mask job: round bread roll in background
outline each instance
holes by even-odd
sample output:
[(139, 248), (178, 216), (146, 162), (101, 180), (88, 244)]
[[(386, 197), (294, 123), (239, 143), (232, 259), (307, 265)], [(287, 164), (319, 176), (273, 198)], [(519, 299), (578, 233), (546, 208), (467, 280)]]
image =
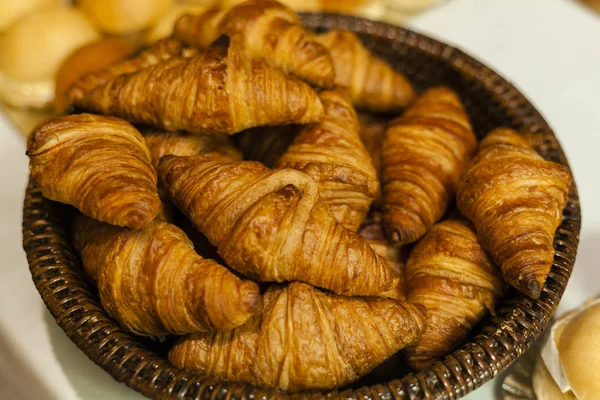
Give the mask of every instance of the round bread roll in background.
[(87, 73), (100, 70), (125, 58), (136, 50), (136, 47), (131, 43), (125, 40), (116, 38), (108, 38), (93, 42), (85, 45), (77, 49), (68, 56), (62, 63), (56, 75), (56, 86), (54, 104), (55, 112), (64, 112), (69, 105), (65, 96), (68, 88), (81, 77)]
[(182, 15), (186, 13), (195, 14), (199, 14), (207, 10), (208, 7), (198, 5), (186, 4), (176, 4), (165, 13), (163, 17), (159, 19), (157, 23), (145, 34), (145, 41), (148, 43), (152, 43), (160, 39), (166, 38), (171, 35), (176, 20)]
[(60, 4), (60, 0), (2, 0), (0, 10), (0, 32), (4, 31), (11, 26), (10, 25), (26, 15), (36, 10), (46, 6)]
[(100, 34), (81, 12), (73, 8), (63, 5), (45, 7), (22, 18), (12, 25), (0, 40), (0, 97), (5, 102), (15, 106), (41, 108), (49, 104), (52, 100), (54, 93), (54, 77), (62, 61), (75, 49), (82, 45), (98, 39)]
[(150, 27), (155, 24), (174, 3), (175, 0), (79, 0), (77, 4), (96, 25), (102, 31), (110, 34), (121, 35), (131, 34)]
[(384, 13), (385, 6), (383, 0), (321, 0), (322, 4), (322, 10), (328, 12), (342, 13), (349, 14), (358, 15), (362, 17), (373, 19), (381, 19)]
[(535, 395), (536, 393), (537, 400), (577, 400), (572, 392), (562, 393), (560, 389), (552, 377), (540, 355), (537, 356), (532, 376), (532, 384)]
[[(287, 6), (296, 11), (319, 11), (321, 8), (321, 0), (277, 0), (281, 3)], [(221, 7), (227, 9), (235, 6), (248, 0), (222, 0), (221, 3)]]
[(572, 392), (580, 399), (593, 400), (600, 399), (600, 303), (596, 302), (574, 317), (563, 329), (558, 340), (558, 352), (561, 365)]
[(179, 3), (185, 5), (190, 5), (208, 7), (215, 7), (219, 6), (220, 1), (218, 0), (179, 0)]

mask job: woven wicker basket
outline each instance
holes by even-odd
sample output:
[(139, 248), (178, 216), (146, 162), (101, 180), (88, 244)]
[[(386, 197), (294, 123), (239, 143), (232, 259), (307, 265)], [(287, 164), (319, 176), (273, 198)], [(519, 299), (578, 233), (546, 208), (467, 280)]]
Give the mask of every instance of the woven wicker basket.
[[(73, 209), (44, 199), (34, 184), (29, 183), (24, 203), (23, 242), (34, 283), (58, 324), (86, 355), (116, 379), (149, 397), (165, 399), (236, 398), (282, 398), (287, 396), (277, 391), (207, 379), (173, 366), (166, 358), (167, 347), (125, 333), (108, 317), (101, 307), (95, 291), (88, 286), (81, 272), (80, 262), (70, 243), (69, 229)], [(443, 361), (418, 373), (408, 371), (393, 359), (384, 366), (347, 389), (325, 393), (315, 393), (289, 396), (296, 398), (316, 397), (343, 398), (456, 399), (474, 390), (503, 370), (525, 351), (540, 334), (554, 313), (569, 279), (576, 256), (581, 220), (577, 190), (574, 184), (564, 214), (564, 220), (555, 237), (556, 254), (551, 273), (539, 300), (534, 301), (511, 291), (500, 306), (496, 317), (487, 318), (474, 329), (467, 342)], [(349, 29), (358, 32), (368, 47), (407, 75), (419, 90), (441, 83), (451, 86), (461, 95), (478, 136), (497, 126), (508, 126), (535, 136), (538, 150), (545, 158), (567, 165), (567, 160), (551, 129), (530, 103), (510, 84), (491, 70), (457, 49), (404, 29), (355, 17), (335, 15), (307, 14), (302, 17), (306, 26), (318, 30), (337, 28)]]

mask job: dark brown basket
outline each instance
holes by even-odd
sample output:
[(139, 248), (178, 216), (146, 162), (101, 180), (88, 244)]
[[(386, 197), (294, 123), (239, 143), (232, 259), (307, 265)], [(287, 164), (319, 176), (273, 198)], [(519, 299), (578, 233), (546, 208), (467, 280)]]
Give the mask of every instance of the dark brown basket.
[[(233, 398), (282, 398), (287, 396), (277, 391), (207, 379), (175, 367), (166, 359), (165, 349), (149, 341), (124, 333), (104, 312), (95, 293), (83, 279), (79, 260), (70, 244), (69, 225), (71, 209), (44, 199), (34, 184), (29, 183), (24, 204), (23, 241), (33, 280), (44, 301), (59, 325), (86, 355), (116, 379), (149, 397), (164, 399)], [(510, 293), (500, 306), (496, 317), (487, 319), (474, 329), (469, 341), (441, 362), (419, 373), (408, 373), (399, 367), (390, 367), (385, 375), (374, 375), (343, 391), (290, 396), (295, 397), (363, 398), (456, 399), (474, 390), (506, 368), (532, 344), (550, 320), (560, 300), (572, 270), (577, 250), (581, 219), (577, 190), (574, 184), (565, 210), (563, 222), (557, 231), (554, 243), (556, 254), (552, 270), (539, 300), (534, 301), (514, 292)], [(339, 15), (305, 14), (302, 19), (308, 27), (319, 30), (341, 28), (356, 31), (371, 49), (407, 75), (419, 90), (438, 84), (450, 85), (461, 95), (479, 138), (494, 127), (507, 126), (535, 136), (538, 149), (545, 158), (568, 165), (566, 158), (550, 127), (523, 95), (499, 75), (459, 50), (405, 29), (359, 18)]]

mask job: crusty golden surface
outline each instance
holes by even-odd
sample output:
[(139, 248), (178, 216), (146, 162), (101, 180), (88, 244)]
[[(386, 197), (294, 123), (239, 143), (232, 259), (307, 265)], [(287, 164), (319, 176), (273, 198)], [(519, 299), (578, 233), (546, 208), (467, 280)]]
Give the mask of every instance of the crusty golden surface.
[(97, 87), (102, 84), (118, 76), (133, 73), (142, 69), (173, 57), (178, 57), (190, 54), (190, 49), (186, 49), (180, 41), (172, 38), (160, 40), (138, 54), (100, 70), (91, 72), (84, 75), (68, 88), (66, 96), (69, 103), (80, 101)]
[(347, 88), (356, 107), (377, 112), (397, 112), (403, 109), (415, 99), (415, 92), (411, 84), (404, 75), (394, 69), (387, 63), (376, 56), (364, 46), (355, 33), (345, 30), (333, 30), (316, 36), (317, 41), (324, 45), (330, 52), (334, 64), (335, 74), (335, 84)]
[(386, 131), (382, 150), (383, 172), (383, 210), (384, 226), (389, 237), (394, 243), (403, 244), (414, 242), (424, 235), (429, 228), (442, 217), (454, 195), (458, 182), (475, 150), (476, 140), (471, 128), (467, 115), (457, 94), (447, 87), (437, 87), (425, 91), (413, 105), (400, 117), (390, 122)]
[(307, 84), (259, 61), (246, 61), (235, 47), (220, 42), (214, 44), (206, 53), (189, 58), (175, 57), (131, 74), (121, 75), (99, 86), (81, 100), (75, 102), (75, 106), (103, 114), (120, 116), (133, 122), (146, 124), (166, 130), (184, 130), (189, 132), (206, 134), (223, 133), (232, 134), (256, 126), (317, 122), (323, 114), (323, 108), (317, 95)]
[(502, 283), (490, 260), (477, 241), (476, 235), (466, 222), (455, 220), (450, 220), (435, 224), (413, 249), (406, 265), (408, 292), (407, 300), (412, 304), (422, 305), (427, 311), (427, 327), (418, 341), (403, 351), (408, 361), (414, 368), (422, 368), (446, 355), (457, 345), (464, 340), (468, 332), (488, 311), (494, 312), (495, 302), (501, 293)]
[(204, 375), (261, 386), (275, 387), (289, 391), (336, 388), (355, 380), (417, 338), (425, 327), (425, 315), (422, 308), (390, 299), (346, 297), (324, 293), (304, 283), (292, 283), (285, 287), (272, 286), (264, 296), (263, 309), (245, 325), (230, 332), (220, 333), (193, 334), (180, 339), (169, 353), (169, 359), (176, 365)]
[(376, 295), (392, 287), (394, 274), (383, 258), (375, 254), (364, 239), (343, 227), (319, 198), (317, 185), (310, 177), (296, 170), (271, 170), (257, 162), (226, 163), (209, 160), (203, 156), (189, 157), (163, 157), (159, 167), (160, 180), (174, 202), (210, 241), (230, 267), (255, 280), (280, 282), (298, 280), (331, 290), (339, 294), (356, 295)]
[(390, 267), (396, 274), (394, 281), (393, 287), (389, 290), (380, 294), (379, 296), (404, 301), (406, 298), (406, 284), (405, 263), (408, 257), (408, 247), (398, 248), (390, 244), (384, 231), (379, 213), (375, 213), (371, 216), (368, 216), (361, 226), (358, 232), (368, 243), (375, 252), (386, 259)]
[(234, 7), (227, 12), (212, 9), (198, 16), (184, 15), (175, 23), (174, 36), (187, 43), (204, 49), (221, 35), (226, 35), (241, 47), (245, 57), (257, 60), (262, 60), (273, 67), (279, 68), (315, 86), (329, 88), (333, 86), (335, 73), (333, 63), (328, 50), (315, 40), (314, 36), (303, 28), (297, 14), (288, 7), (273, 0), (250, 0)]
[(40, 188), (44, 197), (74, 206), (86, 215), (114, 225), (140, 228), (152, 220), (158, 213), (160, 202), (156, 189), (157, 183), (156, 173), (151, 164), (150, 155), (142, 135), (131, 125), (125, 121), (115, 118), (86, 114), (64, 116), (51, 119), (39, 126), (29, 137), (27, 153), (30, 159), (29, 169), (32, 178)]
[(185, 156), (202, 155), (208, 158), (225, 161), (239, 161), (243, 158), (240, 152), (233, 144), (227, 135), (219, 134), (209, 135), (195, 134), (179, 131), (163, 131), (149, 128), (142, 131), (152, 158), (153, 167), (158, 170), (158, 165), (161, 158), (167, 155)]
[(562, 220), (562, 211), (566, 203), (572, 179), (568, 170), (557, 163), (546, 161), (517, 133), (508, 129), (495, 129), (481, 142), (479, 152), (461, 181), (458, 189), (457, 204), (462, 213), (474, 223), (481, 244), (501, 267), (505, 280), (510, 284), (531, 297), (538, 298), (551, 267), (554, 256), (553, 237)]
[(135, 231), (104, 224), (84, 216), (77, 216), (73, 225), (73, 242), (81, 256), (86, 273), (97, 282), (101, 303), (106, 310), (122, 327), (135, 334), (154, 336), (171, 333), (180, 334), (213, 330), (229, 330), (245, 323), (258, 308), (260, 297), (257, 285), (250, 281), (242, 281), (224, 267), (211, 260), (204, 259), (195, 252), (187, 236), (176, 226), (160, 221), (152, 221), (145, 229)]
[(309, 125), (302, 129), (293, 142), (275, 165), (276, 168), (291, 168), (304, 172), (317, 182), (321, 199), (329, 208), (340, 223), (349, 230), (356, 231), (364, 219), (374, 198), (379, 190), (379, 183), (372, 161), (359, 136), (359, 122), (349, 97), (342, 88), (320, 92), (320, 98), (326, 113), (319, 124)]

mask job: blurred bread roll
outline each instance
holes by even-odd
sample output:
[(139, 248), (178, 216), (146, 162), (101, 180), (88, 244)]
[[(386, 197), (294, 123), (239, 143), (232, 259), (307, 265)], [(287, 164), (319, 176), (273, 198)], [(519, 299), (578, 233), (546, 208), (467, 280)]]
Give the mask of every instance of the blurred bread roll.
[(79, 10), (62, 5), (50, 7), (46, 7), (25, 16), (14, 24), (10, 28), (0, 40), (0, 97), (7, 103), (21, 107), (43, 108), (51, 102), (54, 94), (54, 77), (62, 61), (75, 49), (82, 45), (98, 39), (100, 34)]
[[(321, 0), (277, 0), (281, 3), (287, 6), (296, 11), (319, 11), (321, 8)], [(221, 7), (227, 9), (235, 6), (248, 0), (222, 0), (221, 3)], [(338, 1), (344, 1), (340, 0)]]
[(178, 18), (185, 13), (194, 14), (199, 14), (207, 10), (208, 8), (204, 6), (189, 4), (176, 4), (167, 11), (162, 18), (160, 18), (156, 24), (145, 34), (145, 41), (148, 43), (152, 43), (156, 41), (167, 37), (171, 35), (175, 23)]
[(381, 19), (384, 13), (385, 7), (383, 0), (321, 0), (323, 11), (357, 15), (365, 18), (374, 19)]
[(218, 0), (179, 0), (179, 3), (183, 5), (192, 5), (197, 6), (208, 7), (219, 6), (220, 1)]
[(4, 31), (10, 27), (10, 25), (26, 15), (36, 10), (46, 6), (59, 4), (61, 0), (2, 0), (0, 10), (0, 32)]
[(163, 17), (165, 12), (173, 6), (175, 0), (79, 0), (78, 4), (86, 14), (97, 26), (102, 31), (110, 34), (121, 35), (134, 33), (150, 27)]
[(537, 400), (577, 400), (571, 391), (563, 394), (546, 367), (540, 355), (537, 356), (532, 376), (532, 384), (535, 395), (536, 393)]
[(77, 49), (68, 56), (62, 63), (56, 75), (56, 86), (54, 104), (54, 108), (59, 113), (65, 111), (69, 105), (65, 95), (67, 90), (72, 84), (86, 73), (100, 70), (123, 59), (134, 52), (136, 48), (133, 44), (122, 39), (114, 38), (102, 39), (85, 45)]
[(563, 329), (558, 340), (558, 353), (563, 371), (573, 393), (578, 399), (595, 400), (600, 399), (600, 302), (596, 302), (570, 320)]

